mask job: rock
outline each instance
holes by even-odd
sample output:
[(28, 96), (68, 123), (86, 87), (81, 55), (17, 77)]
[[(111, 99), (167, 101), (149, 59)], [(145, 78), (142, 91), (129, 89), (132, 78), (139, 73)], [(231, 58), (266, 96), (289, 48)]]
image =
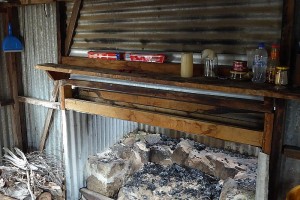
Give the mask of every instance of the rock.
[(119, 158), (115, 158), (114, 160), (110, 160), (110, 162), (103, 161), (102, 158), (102, 157), (93, 156), (89, 158), (87, 166), (87, 171), (88, 175), (92, 175), (106, 179), (113, 177), (120, 173), (125, 173), (128, 171), (129, 163), (123, 159)]
[(157, 164), (167, 165), (170, 164), (171, 160), (172, 151), (169, 146), (163, 145), (155, 145), (150, 148), (150, 161)]
[(122, 159), (117, 157), (112, 158), (109, 160), (105, 157), (110, 154), (109, 151), (100, 155), (103, 157), (94, 156), (90, 157), (88, 161), (87, 168), (88, 177), (87, 182), (87, 188), (92, 191), (97, 192), (103, 195), (110, 197), (114, 197), (117, 193), (122, 185), (125, 179), (129, 176), (130, 172), (131, 161)]
[(3, 200), (17, 200), (14, 198), (10, 198), (12, 197), (5, 196), (0, 193), (0, 199)]
[(122, 143), (118, 143), (120, 144), (115, 144), (112, 148), (111, 146), (111, 150), (116, 156), (117, 157), (127, 160), (128, 159), (132, 156), (132, 147), (130, 146), (125, 145)]
[(234, 178), (236, 174), (237, 175), (239, 171), (238, 169), (242, 170), (245, 166), (239, 166), (239, 164), (235, 162), (235, 159), (231, 158), (232, 157), (226, 155), (223, 153), (216, 153), (209, 151), (205, 150), (201, 151), (194, 150), (190, 152), (189, 156), (185, 162), (185, 165), (191, 167), (198, 169), (206, 173), (217, 177), (221, 179), (225, 180), (228, 178)]
[(145, 140), (147, 144), (151, 146), (156, 144), (160, 142), (161, 141), (161, 137), (160, 134), (149, 134), (145, 136)]
[(182, 140), (181, 142), (177, 144), (176, 148), (173, 152), (172, 156), (171, 157), (173, 162), (178, 164), (181, 165), (185, 163), (185, 161), (188, 157), (190, 152), (192, 151), (193, 147), (191, 143), (187, 140)]
[(143, 142), (139, 141), (140, 142), (136, 142), (133, 147), (133, 150), (139, 153), (139, 154), (141, 158), (141, 162), (144, 164), (150, 161), (149, 160), (150, 149), (145, 146), (147, 145)]
[(47, 192), (43, 192), (42, 194), (37, 197), (37, 200), (51, 200), (52, 198), (52, 197), (51, 193)]
[(115, 177), (111, 179), (108, 181), (102, 181), (92, 175), (87, 178), (87, 188), (92, 191), (99, 193), (108, 197), (114, 198), (118, 192), (122, 185), (124, 181), (123, 177), (119, 176), (120, 177)]
[(247, 190), (239, 186), (238, 182), (233, 179), (229, 178), (224, 183), (220, 196), (219, 200), (255, 200), (255, 189), (253, 190)]
[(124, 145), (132, 147), (133, 146), (135, 142), (135, 138), (133, 137), (127, 137), (129, 138), (125, 138), (122, 142)]

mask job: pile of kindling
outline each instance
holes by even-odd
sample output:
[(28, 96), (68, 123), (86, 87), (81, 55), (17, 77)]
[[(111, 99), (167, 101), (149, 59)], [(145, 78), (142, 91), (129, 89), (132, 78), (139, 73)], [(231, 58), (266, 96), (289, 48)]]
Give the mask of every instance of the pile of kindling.
[(24, 199), (35, 199), (45, 192), (50, 193), (52, 199), (64, 199), (63, 187), (64, 185), (64, 169), (61, 161), (60, 161), (53, 156), (51, 156), (39, 151), (30, 153), (25, 155), (22, 151), (15, 147), (15, 153), (4, 147), (6, 153), (3, 158), (4, 162), (4, 166), (0, 166), (0, 193), (10, 197), (23, 200)]

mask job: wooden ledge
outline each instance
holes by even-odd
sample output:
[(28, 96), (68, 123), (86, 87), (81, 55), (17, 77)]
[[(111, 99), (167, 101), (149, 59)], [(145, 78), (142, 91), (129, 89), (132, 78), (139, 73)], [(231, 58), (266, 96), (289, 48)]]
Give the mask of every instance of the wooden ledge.
[(190, 133), (203, 135), (220, 139), (235, 142), (257, 146), (261, 147), (263, 140), (263, 132), (225, 125), (214, 123), (207, 122), (194, 119), (154, 112), (137, 109), (129, 108), (101, 103), (92, 102), (83, 100), (74, 99), (70, 98), (71, 99), (65, 99), (65, 109), (70, 110), (91, 114), (102, 115), (102, 116), (115, 118), (147, 124), (185, 132)]
[[(44, 70), (48, 72), (54, 72), (62, 74), (74, 74), (98, 77), (108, 78), (132, 81), (147, 83), (167, 85), (174, 86), (197, 89), (214, 91), (237, 94), (258, 96), (285, 99), (291, 99), (300, 100), (300, 90), (290, 89), (286, 89), (276, 90), (274, 86), (269, 84), (255, 84), (251, 82), (239, 82), (230, 80), (210, 79), (202, 77), (182, 78), (177, 75), (170, 75), (146, 72), (144, 71), (137, 71), (131, 72), (131, 71), (102, 68), (88, 67), (68, 65), (47, 63), (48, 64), (40, 64), (35, 67), (38, 69)], [(137, 61), (136, 65), (144, 65)], [(152, 63), (154, 68), (157, 65)], [(151, 63), (147, 63), (147, 65), (151, 65)]]

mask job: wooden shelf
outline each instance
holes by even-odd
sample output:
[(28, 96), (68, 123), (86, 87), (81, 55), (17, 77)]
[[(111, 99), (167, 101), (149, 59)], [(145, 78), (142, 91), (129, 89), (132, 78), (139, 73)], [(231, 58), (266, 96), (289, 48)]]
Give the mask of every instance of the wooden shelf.
[[(214, 91), (246, 95), (250, 95), (275, 98), (300, 100), (300, 90), (292, 89), (275, 89), (274, 85), (266, 84), (255, 84), (251, 82), (239, 82), (230, 80), (208, 79), (200, 76), (189, 78), (181, 78), (180, 76), (173, 74), (168, 75), (166, 74), (160, 74), (142, 70), (131, 71), (131, 69), (127, 70), (125, 65), (122, 69), (120, 65), (116, 64), (119, 61), (105, 61), (105, 63), (112, 63), (112, 66), (118, 66), (113, 69), (108, 68), (109, 65), (103, 65), (103, 68), (98, 67), (69, 65), (61, 64), (54, 64), (50, 63), (37, 65), (36, 68), (39, 69), (44, 70), (51, 74), (51, 72), (64, 75), (69, 74), (74, 74), (108, 78), (140, 82), (145, 83), (161, 84), (166, 85), (174, 86), (197, 89)], [(159, 64), (153, 63), (149, 63), (131, 62), (131, 65), (143, 68), (143, 66), (151, 66), (154, 68)], [(92, 58), (90, 62), (95, 62)], [(160, 63), (160, 67), (165, 65)], [(122, 64), (127, 61), (121, 61)], [(172, 64), (174, 67), (176, 64)]]

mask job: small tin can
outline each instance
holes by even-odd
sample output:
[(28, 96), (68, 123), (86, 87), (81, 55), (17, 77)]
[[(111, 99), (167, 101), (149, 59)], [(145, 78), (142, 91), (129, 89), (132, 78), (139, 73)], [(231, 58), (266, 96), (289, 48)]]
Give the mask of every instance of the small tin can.
[(233, 71), (246, 72), (248, 71), (247, 64), (247, 62), (245, 61), (238, 60), (234, 60), (233, 63), (233, 67), (232, 69)]

